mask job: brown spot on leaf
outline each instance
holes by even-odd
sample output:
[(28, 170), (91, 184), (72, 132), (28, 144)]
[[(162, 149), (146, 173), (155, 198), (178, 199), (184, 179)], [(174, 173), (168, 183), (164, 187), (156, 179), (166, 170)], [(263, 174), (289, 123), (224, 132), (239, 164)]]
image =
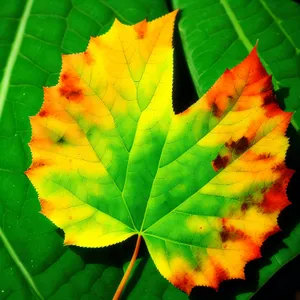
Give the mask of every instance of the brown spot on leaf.
[(66, 140), (63, 136), (59, 138), (56, 142), (57, 144), (61, 145), (66, 143)]
[(272, 90), (268, 90), (270, 91), (262, 92), (261, 96), (262, 94), (263, 100), (263, 106), (266, 106), (272, 103), (276, 103), (276, 99), (274, 94)]
[(71, 101), (78, 102), (82, 101), (84, 97), (82, 90), (79, 86), (80, 81), (78, 77), (72, 76), (67, 72), (66, 72), (61, 75), (61, 81), (62, 85), (59, 89), (60, 95)]
[(82, 90), (80, 89), (74, 89), (73, 87), (67, 86), (65, 86), (60, 88), (60, 92), (61, 96), (65, 97), (67, 99), (75, 102), (79, 102), (81, 101), (83, 97)]
[(213, 102), (212, 105), (212, 112), (214, 116), (220, 118), (222, 115), (222, 110), (220, 110), (217, 104), (215, 103), (217, 102)]
[(272, 153), (260, 153), (257, 157), (258, 160), (266, 160), (272, 157), (271, 154)]
[(240, 140), (234, 141), (233, 141), (226, 143), (226, 146), (235, 151), (235, 153), (239, 155), (246, 151), (249, 146), (249, 141), (247, 137), (244, 136), (239, 139)]
[(227, 156), (225, 156), (221, 157), (219, 153), (216, 158), (212, 161), (212, 166), (213, 168), (216, 172), (219, 171), (219, 170), (224, 168), (228, 165), (229, 161), (229, 157)]
[(222, 229), (221, 233), (220, 231), (220, 236), (223, 243), (229, 240), (234, 241), (245, 237), (245, 233), (242, 231), (231, 226), (223, 226)]
[(192, 289), (196, 284), (194, 280), (191, 275), (185, 272), (181, 272), (174, 275), (170, 280), (173, 284), (176, 287), (185, 292), (189, 295), (190, 294)]
[(241, 205), (241, 211), (244, 212), (247, 210), (248, 210), (249, 206), (249, 204), (245, 202)]

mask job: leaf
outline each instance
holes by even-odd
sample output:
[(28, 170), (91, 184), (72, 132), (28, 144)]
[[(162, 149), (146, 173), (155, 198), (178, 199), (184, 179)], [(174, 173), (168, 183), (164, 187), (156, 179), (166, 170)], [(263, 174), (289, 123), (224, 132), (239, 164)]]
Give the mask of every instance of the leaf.
[(187, 61), (198, 95), (202, 96), (223, 72), (225, 68), (233, 67), (247, 55), (259, 39), (259, 51), (262, 61), (268, 72), (272, 74), (274, 87), (282, 93), (281, 99), (288, 111), (298, 111), (293, 115), (292, 124), (298, 132), (300, 128), (300, 71), (299, 66), (300, 42), (299, 38), (300, 30), (300, 5), (291, 0), (286, 1), (274, 0), (241, 1), (227, 0), (220, 1), (216, 0), (195, 1), (173, 0), (172, 2), (174, 9), (180, 9), (182, 14), (178, 25)]
[[(7, 95), (2, 94), (0, 102), (5, 104), (0, 122), (1, 135), (0, 143), (0, 299), (8, 299), (29, 300), (38, 298), (38, 294), (47, 299), (110, 299), (123, 275), (123, 265), (131, 254), (131, 247), (115, 247), (108, 249), (91, 249), (64, 247), (61, 231), (38, 212), (40, 208), (36, 193), (28, 179), (23, 173), (31, 163), (30, 149), (27, 145), (32, 135), (28, 116), (36, 114), (40, 108), (43, 100), (42, 86), (56, 84), (61, 67), (61, 53), (71, 53), (85, 51), (91, 34), (95, 36), (108, 30), (116, 16), (124, 22), (133, 23), (141, 20), (146, 17), (152, 19), (167, 12), (165, 5), (160, 1), (152, 1), (152, 6), (146, 1), (129, 0), (123, 1), (99, 1), (89, 0), (68, 2), (59, 0), (41, 1), (5, 1), (1, 4), (0, 21), (1, 35), (0, 34), (1, 92), (5, 82)], [(155, 291), (145, 288), (150, 279), (154, 278), (154, 265), (147, 261), (147, 257), (142, 257), (143, 267), (139, 272), (141, 277), (138, 281), (133, 277), (135, 285), (131, 284), (125, 292), (128, 299), (135, 299), (136, 294), (142, 294), (145, 299), (154, 299), (159, 296), (165, 299), (176, 299), (183, 295), (156, 272), (155, 282), (157, 287)], [(14, 48), (21, 19), (25, 27), (23, 34), (19, 35), (20, 50)], [(10, 57), (16, 58), (12, 69), (6, 68)], [(25, 13), (30, 8), (28, 19)]]
[(285, 153), (288, 147), (288, 139), (284, 136), (292, 114), (280, 109), (273, 94), (271, 79), (260, 62), (255, 48), (243, 62), (231, 70), (226, 70), (205, 96), (178, 116), (172, 110), (172, 80), (173, 58), (172, 37), (176, 11), (151, 22), (143, 21), (132, 26), (123, 25), (116, 19), (110, 31), (96, 38), (91, 38), (87, 50), (78, 54), (63, 56), (63, 65), (58, 85), (44, 89), (45, 100), (39, 113), (30, 119), (32, 127), (32, 138), (30, 144), (33, 159), (31, 167), (25, 172), (37, 190), (42, 208), (41, 212), (65, 232), (65, 245), (74, 245), (84, 247), (106, 247), (123, 241), (134, 235), (138, 235), (137, 250), (141, 235), (145, 241), (151, 257), (161, 274), (177, 287), (189, 294), (194, 286), (209, 286), (216, 289), (224, 279), (244, 278), (244, 267), (247, 262), (260, 256), (260, 247), (267, 237), (278, 231), (277, 218), (281, 210), (289, 204), (286, 194), (286, 188), (293, 171), (285, 166)]
[[(251, 1), (219, 1), (213, 0), (209, 1), (193, 2), (172, 0), (174, 9), (180, 9), (181, 15), (178, 24), (180, 35), (189, 69), (199, 96), (203, 95), (220, 75), (226, 67), (232, 67), (242, 59), (251, 49), (259, 39), (258, 48), (263, 64), (272, 75), (278, 100), (287, 111), (294, 111), (292, 123), (297, 132), (291, 129), (289, 134), (292, 147), (288, 160), (291, 166), (298, 170), (300, 166), (298, 156), (299, 150), (300, 98), (299, 48), (300, 20), (298, 16), (300, 12), (300, 5), (292, 1), (271, 1), (267, 0)], [(300, 223), (297, 190), (298, 177), (290, 188), (290, 199), (295, 207), (282, 217), (284, 242), (281, 246), (282, 239), (277, 239), (272, 246), (280, 252), (272, 251), (270, 258), (266, 255), (260, 265), (258, 285), (251, 289), (251, 293), (246, 293), (248, 297), (238, 296), (238, 299), (249, 299), (250, 295), (254, 293), (256, 289), (262, 287), (276, 271), (300, 253), (300, 240), (299, 229)], [(225, 292), (233, 293), (230, 286)], [(249, 291), (250, 287), (245, 285), (245, 290)]]

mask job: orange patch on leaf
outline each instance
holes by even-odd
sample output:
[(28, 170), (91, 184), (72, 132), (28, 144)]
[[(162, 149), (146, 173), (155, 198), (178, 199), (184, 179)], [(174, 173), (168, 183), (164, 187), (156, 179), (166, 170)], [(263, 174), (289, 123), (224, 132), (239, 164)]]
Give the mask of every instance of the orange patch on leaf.
[(55, 208), (53, 206), (49, 201), (39, 198), (39, 202), (40, 202), (41, 209), (40, 213), (41, 213), (46, 216)]
[(47, 164), (45, 160), (34, 160), (28, 170), (25, 171), (25, 175), (26, 173), (27, 175), (31, 173), (33, 171), (37, 169), (46, 166), (44, 165), (48, 165)]
[(91, 65), (94, 61), (94, 60), (91, 55), (90, 52), (86, 51), (83, 53), (83, 57), (86, 64)]
[(145, 36), (147, 32), (148, 24), (147, 20), (144, 20), (134, 25), (134, 30), (135, 30), (137, 34), (137, 38), (139, 39), (143, 39)]
[(72, 239), (65, 239), (64, 242), (65, 247), (66, 246), (73, 245), (75, 244), (75, 241)]
[(177, 273), (173, 275), (170, 279), (170, 280), (174, 286), (185, 292), (189, 295), (190, 294), (193, 287), (197, 285), (196, 284), (194, 280), (191, 276), (191, 275), (185, 272), (180, 272), (182, 273)]
[(236, 92), (234, 85), (234, 77), (231, 71), (227, 69), (217, 82), (206, 94), (208, 107), (212, 112), (215, 117), (220, 118), (222, 117), (224, 113), (233, 102), (234, 96)]
[(182, 113), (181, 111), (180, 115), (186, 115), (191, 111), (190, 108), (185, 109)]

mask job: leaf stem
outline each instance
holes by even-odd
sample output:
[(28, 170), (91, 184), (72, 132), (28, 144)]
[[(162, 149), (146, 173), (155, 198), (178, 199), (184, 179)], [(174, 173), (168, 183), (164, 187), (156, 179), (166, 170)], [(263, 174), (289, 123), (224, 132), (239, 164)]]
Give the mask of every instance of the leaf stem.
[(138, 235), (137, 241), (136, 244), (133, 255), (130, 262), (128, 267), (117, 289), (113, 298), (113, 300), (117, 300), (119, 299), (128, 280), (132, 270), (138, 254), (140, 246), (141, 240), (141, 235)]

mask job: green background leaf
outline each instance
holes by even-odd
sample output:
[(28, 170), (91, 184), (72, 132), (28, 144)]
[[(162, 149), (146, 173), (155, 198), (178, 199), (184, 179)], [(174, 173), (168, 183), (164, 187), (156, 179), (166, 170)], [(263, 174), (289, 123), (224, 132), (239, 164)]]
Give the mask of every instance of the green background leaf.
[[(166, 3), (161, 0), (109, 0), (75, 0), (71, 2), (58, 0), (20, 1), (15, 0), (0, 3), (0, 104), (5, 101), (0, 127), (0, 230), (0, 275), (0, 299), (38, 299), (38, 294), (47, 299), (111, 299), (132, 254), (135, 240), (131, 239), (126, 243), (103, 249), (88, 249), (73, 247), (63, 247), (63, 234), (44, 217), (38, 213), (40, 209), (36, 193), (23, 172), (30, 166), (31, 156), (27, 144), (30, 139), (30, 128), (28, 116), (36, 114), (42, 103), (43, 94), (42, 86), (56, 85), (61, 66), (61, 53), (73, 53), (85, 51), (90, 36), (96, 36), (108, 30), (115, 17), (126, 23), (136, 23), (146, 17), (151, 20), (168, 12)], [(300, 122), (300, 69), (299, 65), (300, 31), (300, 6), (290, 1), (257, 0), (253, 1), (224, 1), (210, 0), (201, 1), (173, 0), (173, 6), (182, 10), (179, 23), (179, 31), (185, 53), (181, 53), (181, 41), (176, 37), (176, 56), (174, 94), (175, 109), (179, 110), (196, 98), (184, 61), (186, 58), (198, 95), (202, 95), (221, 74), (226, 67), (230, 68), (239, 62), (247, 55), (250, 46), (259, 39), (259, 53), (273, 74), (279, 90), (278, 97), (288, 110), (295, 111), (293, 124), (298, 131)], [(293, 207), (286, 209), (279, 221), (284, 231), (268, 241), (263, 248), (264, 258), (249, 264), (250, 275), (259, 273), (259, 283), (250, 284), (252, 280), (222, 284), (219, 294), (212, 292), (214, 297), (229, 298), (239, 294), (238, 299), (248, 299), (274, 272), (300, 252), (299, 204), (294, 203)], [(124, 293), (125, 299), (187, 299), (186, 295), (169, 284), (157, 271), (146, 250), (142, 247), (140, 258)], [(300, 163), (298, 156), (299, 148), (296, 141), (300, 136), (291, 128), (290, 133), (292, 146), (288, 156), (289, 167), (299, 169)], [(296, 183), (300, 178), (295, 175), (289, 188), (290, 198), (295, 203), (297, 196)], [(206, 297), (200, 288), (191, 294), (191, 298)], [(242, 41), (237, 34), (242, 30), (249, 43)], [(11, 76), (8, 76), (8, 62), (12, 63)], [(18, 36), (20, 40), (20, 50), (17, 46)], [(24, 23), (24, 35), (20, 30)], [(227, 291), (234, 289), (234, 293)]]

